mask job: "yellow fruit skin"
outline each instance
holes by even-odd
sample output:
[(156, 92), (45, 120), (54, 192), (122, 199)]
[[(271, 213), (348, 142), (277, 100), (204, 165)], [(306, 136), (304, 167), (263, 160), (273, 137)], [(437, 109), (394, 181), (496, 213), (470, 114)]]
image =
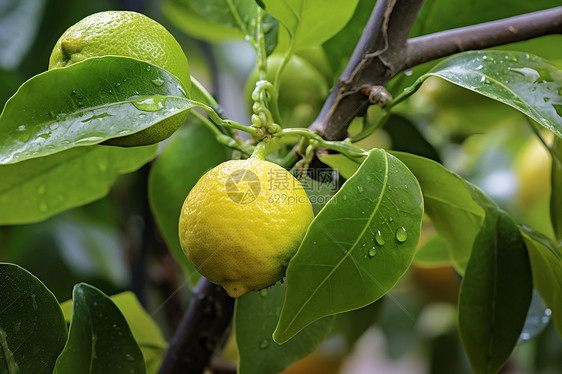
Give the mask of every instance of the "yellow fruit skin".
[[(313, 217), (312, 207), (300, 182), (284, 169), (274, 163), (252, 158), (248, 160), (232, 160), (221, 164), (204, 175), (192, 189), (184, 202), (179, 222), (179, 235), (182, 248), (187, 257), (201, 274), (212, 282), (223, 286), (231, 297), (239, 297), (253, 290), (259, 290), (274, 284), (283, 277), (290, 258), (294, 255)], [(243, 193), (251, 191), (255, 192), (248, 195)]]
[[(134, 58), (151, 63), (164, 69), (171, 73), (184, 85), (188, 93), (191, 86), (190, 74), (187, 59), (181, 47), (172, 35), (161, 25), (155, 21), (139, 13), (128, 11), (106, 11), (93, 14), (83, 19), (65, 31), (56, 44), (49, 59), (49, 69), (64, 67), (83, 60), (93, 57), (114, 55)], [(138, 146), (156, 143), (168, 137), (185, 122), (188, 113), (179, 113), (135, 134), (109, 140), (105, 144), (124, 146)]]

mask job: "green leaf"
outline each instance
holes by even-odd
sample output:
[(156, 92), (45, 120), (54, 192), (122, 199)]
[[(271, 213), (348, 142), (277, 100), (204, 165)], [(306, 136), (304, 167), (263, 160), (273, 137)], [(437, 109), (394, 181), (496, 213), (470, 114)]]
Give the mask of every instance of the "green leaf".
[(199, 39), (214, 43), (230, 39), (239, 39), (243, 38), (243, 34), (238, 30), (226, 25), (214, 22), (199, 13), (193, 4), (194, 0), (165, 0), (162, 5), (162, 11), (164, 15), (173, 25), (189, 35)]
[(156, 145), (142, 147), (124, 148), (95, 145), (87, 147), (80, 147), (45, 157), (27, 160), (16, 164), (0, 165), (0, 224), (17, 224), (35, 222), (49, 217), (67, 209), (85, 204), (102, 197), (107, 193), (119, 174), (127, 173), (137, 169), (153, 157), (157, 149)]
[(363, 31), (373, 9), (375, 3), (371, 0), (359, 0), (357, 6), (351, 19), (342, 30), (337, 33), (323, 44), (329, 62), (335, 73), (341, 73), (344, 69)]
[(0, 10), (0, 28), (2, 31), (0, 34), (0, 68), (10, 70), (15, 68), (19, 65), (26, 53), (32, 45), (41, 21), (46, 0), (9, 0), (2, 2)]
[(435, 235), (428, 239), (417, 251), (414, 259), (414, 263), (416, 266), (427, 267), (438, 267), (451, 265), (451, 257), (450, 259), (451, 248), (445, 239), (438, 235)]
[(332, 329), (332, 335), (338, 333), (342, 333), (345, 339), (347, 350), (351, 352), (355, 344), (366, 331), (380, 319), (384, 306), (386, 302), (384, 297), (362, 308), (343, 313), (338, 314), (335, 316), (334, 325)]
[(107, 56), (88, 59), (64, 68), (53, 69), (35, 76), (24, 83), (13, 97), (9, 99), (0, 117), (0, 164), (10, 164), (59, 152), (75, 147), (96, 144), (110, 138), (125, 136), (147, 128), (164, 119), (178, 114), (192, 107), (186, 92), (177, 79), (165, 70), (145, 62), (125, 57)]
[(1, 287), (0, 308), (0, 373), (5, 374), (25, 373), (50, 374), (57, 358), (63, 348), (67, 338), (67, 327), (57, 300), (41, 281), (24, 269), (14, 264), (0, 263), (0, 283)]
[(441, 62), (430, 71), (422, 76), (400, 96), (395, 99), (397, 103), (412, 94), (429, 76), (437, 76), (457, 85), (481, 94), (515, 108), (558, 136), (562, 138), (562, 70), (537, 56), (519, 52), (481, 51), (471, 51), (457, 54)]
[(474, 373), (497, 373), (508, 359), (519, 338), (525, 322), (532, 295), (532, 275), (525, 243), (514, 221), (504, 212), (488, 208), (481, 229), (475, 239), (470, 258), (460, 288), (458, 322), (461, 340), (464, 346)]
[(527, 227), (521, 227), (521, 232), (527, 246), (531, 265), (534, 288), (539, 292), (542, 298), (551, 310), (554, 323), (560, 336), (562, 336), (562, 255), (559, 249), (553, 241), (544, 235)]
[[(138, 343), (144, 358), (148, 374), (156, 374), (166, 349), (167, 345), (158, 326), (152, 318), (140, 304), (135, 295), (131, 292), (127, 291), (119, 294), (113, 295), (110, 298), (119, 309), (125, 318), (137, 343)], [(61, 304), (61, 307), (64, 313), (65, 320), (70, 323), (72, 316), (72, 299)]]
[[(218, 24), (229, 26), (240, 31), (243, 37), (246, 36), (257, 42), (258, 38), (256, 30), (256, 22), (258, 14), (258, 6), (254, 0), (207, 0), (203, 1), (192, 1), (192, 5), (201, 15)], [(268, 14), (263, 18), (262, 27), (264, 34), (267, 54), (271, 54), (277, 43), (278, 21)]]
[(440, 157), (437, 151), (426, 139), (414, 123), (407, 118), (398, 114), (391, 114), (384, 127), (385, 132), (391, 137), (392, 150), (397, 151), (410, 153), (428, 158), (440, 162)]
[(269, 289), (247, 294), (236, 300), (234, 323), (234, 328), (239, 355), (238, 368), (238, 374), (276, 374), (286, 369), (292, 364), (312, 352), (326, 337), (331, 329), (333, 318), (329, 317), (316, 322), (301, 332), (293, 339), (285, 344), (280, 345), (271, 340), (271, 336), (279, 316), (286, 288), (284, 284), (278, 283)]
[(348, 180), (357, 170), (360, 167), (361, 163), (355, 160), (349, 158), (342, 154), (320, 154), (319, 157), (320, 161), (333, 168), (338, 170), (339, 175)]
[(288, 31), (292, 38), (294, 43), (294, 51), (316, 46), (328, 40), (342, 29), (348, 22), (352, 16), (359, 0), (263, 0), (262, 2), (266, 11), (282, 23)]
[(536, 290), (533, 290), (532, 298), (523, 329), (519, 338), (518, 344), (537, 338), (545, 329), (548, 325), (551, 319), (551, 315), (552, 311), (547, 307), (544, 301)]
[(419, 237), (423, 212), (423, 201), (418, 182), (407, 168), (396, 158), (380, 149), (374, 149), (356, 172), (343, 186), (314, 219), (297, 253), (290, 262), (287, 271), (287, 292), (280, 319), (273, 336), (276, 342), (285, 342), (310, 323), (325, 316), (360, 308), (373, 302), (389, 291), (402, 276), (411, 263)]
[(188, 281), (193, 287), (199, 278), (199, 274), (186, 257), (181, 248), (178, 235), (178, 223), (182, 205), (187, 195), (191, 189), (205, 172), (222, 162), (227, 160), (226, 148), (217, 142), (213, 133), (201, 122), (197, 121), (181, 128), (174, 136), (156, 160), (150, 172), (148, 184), (148, 192), (149, 202), (157, 224), (171, 252), (186, 274)]
[(462, 178), (448, 170), (439, 163), (422, 157), (400, 152), (391, 152), (397, 157), (410, 169), (420, 183), (424, 199), (425, 211), (432, 221), (437, 231), (447, 242), (451, 251), (450, 255), (456, 270), (462, 274), (468, 261), (475, 237), (480, 229), (485, 214), (483, 209), (473, 196), (467, 183)]
[(81, 282), (73, 288), (73, 308), (69, 336), (66, 346), (57, 360), (53, 374), (82, 373), (100, 374), (145, 373), (145, 366), (142, 353), (132, 334), (127, 322), (115, 304), (104, 294), (96, 288)]
[(552, 161), (551, 182), (550, 213), (551, 220), (555, 235), (558, 239), (562, 239), (562, 140), (555, 138), (551, 148)]

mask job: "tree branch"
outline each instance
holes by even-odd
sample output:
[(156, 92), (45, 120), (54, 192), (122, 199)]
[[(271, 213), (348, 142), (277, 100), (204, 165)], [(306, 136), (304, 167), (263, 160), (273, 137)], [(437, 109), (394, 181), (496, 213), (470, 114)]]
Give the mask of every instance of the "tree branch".
[(333, 140), (344, 139), (347, 135), (347, 128), (355, 116), (363, 116), (369, 104), (365, 95), (359, 92), (364, 86), (382, 85), (399, 72), (405, 56), (405, 48), (408, 34), (425, 0), (378, 0), (346, 68), (338, 80), (336, 87), (332, 90), (312, 128), (320, 132), (326, 139)]
[(234, 299), (230, 298), (222, 287), (211, 283), (202, 277), (194, 289), (187, 309), (178, 328), (175, 333), (157, 374), (166, 374), (203, 373), (205, 368), (209, 365), (211, 357), (228, 327), (232, 318), (234, 307)]
[(311, 127), (321, 133), (327, 140), (340, 140), (347, 137), (347, 129), (354, 117), (363, 115), (371, 103), (365, 93), (364, 87), (383, 85), (401, 71), (419, 64), (469, 49), (480, 49), (529, 39), (544, 35), (562, 33), (562, 6), (496, 21), (450, 30), (406, 40), (409, 31), (424, 1), (418, 0), (379, 0), (345, 70), (340, 77), (336, 86), (330, 93), (319, 115)]
[(407, 44), (406, 59), (403, 69), (412, 67), (422, 63), (467, 50), (488, 48), (513, 42), (526, 40), (545, 35), (562, 33), (562, 6), (554, 8), (476, 25), (449, 30), (410, 39)]

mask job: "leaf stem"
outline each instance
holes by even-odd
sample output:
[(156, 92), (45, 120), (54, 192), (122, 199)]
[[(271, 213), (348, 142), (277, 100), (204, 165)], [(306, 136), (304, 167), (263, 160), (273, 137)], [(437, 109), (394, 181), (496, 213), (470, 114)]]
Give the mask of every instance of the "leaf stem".
[(190, 112), (211, 130), (215, 136), (218, 142), (230, 148), (235, 149), (247, 155), (251, 155), (254, 150), (253, 146), (246, 144), (244, 144), (229, 136), (222, 133), (213, 122), (203, 115), (195, 111)]

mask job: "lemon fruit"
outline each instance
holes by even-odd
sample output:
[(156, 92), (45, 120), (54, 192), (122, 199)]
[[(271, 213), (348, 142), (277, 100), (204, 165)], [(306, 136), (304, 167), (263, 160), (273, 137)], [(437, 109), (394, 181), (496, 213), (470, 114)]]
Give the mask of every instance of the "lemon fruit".
[[(162, 25), (146, 16), (132, 11), (106, 11), (93, 14), (83, 19), (66, 30), (58, 40), (50, 56), (49, 69), (64, 67), (88, 58), (112, 55), (117, 56), (129, 57), (148, 62), (166, 70), (177, 78), (189, 92), (191, 82), (187, 58), (178, 42)], [(132, 146), (152, 144), (167, 138), (184, 123), (187, 116), (187, 111), (165, 119), (150, 127), (134, 134), (108, 140), (106, 144), (126, 146)]]
[(233, 160), (225, 162), (206, 173), (190, 191), (182, 207), (179, 223), (179, 238), (184, 253), (198, 271), (210, 281), (223, 287), (231, 297), (239, 297), (253, 290), (259, 290), (274, 284), (283, 277), (289, 261), (296, 251), (313, 217), (312, 207), (300, 182), (284, 169), (273, 163), (253, 157), (247, 160)]

